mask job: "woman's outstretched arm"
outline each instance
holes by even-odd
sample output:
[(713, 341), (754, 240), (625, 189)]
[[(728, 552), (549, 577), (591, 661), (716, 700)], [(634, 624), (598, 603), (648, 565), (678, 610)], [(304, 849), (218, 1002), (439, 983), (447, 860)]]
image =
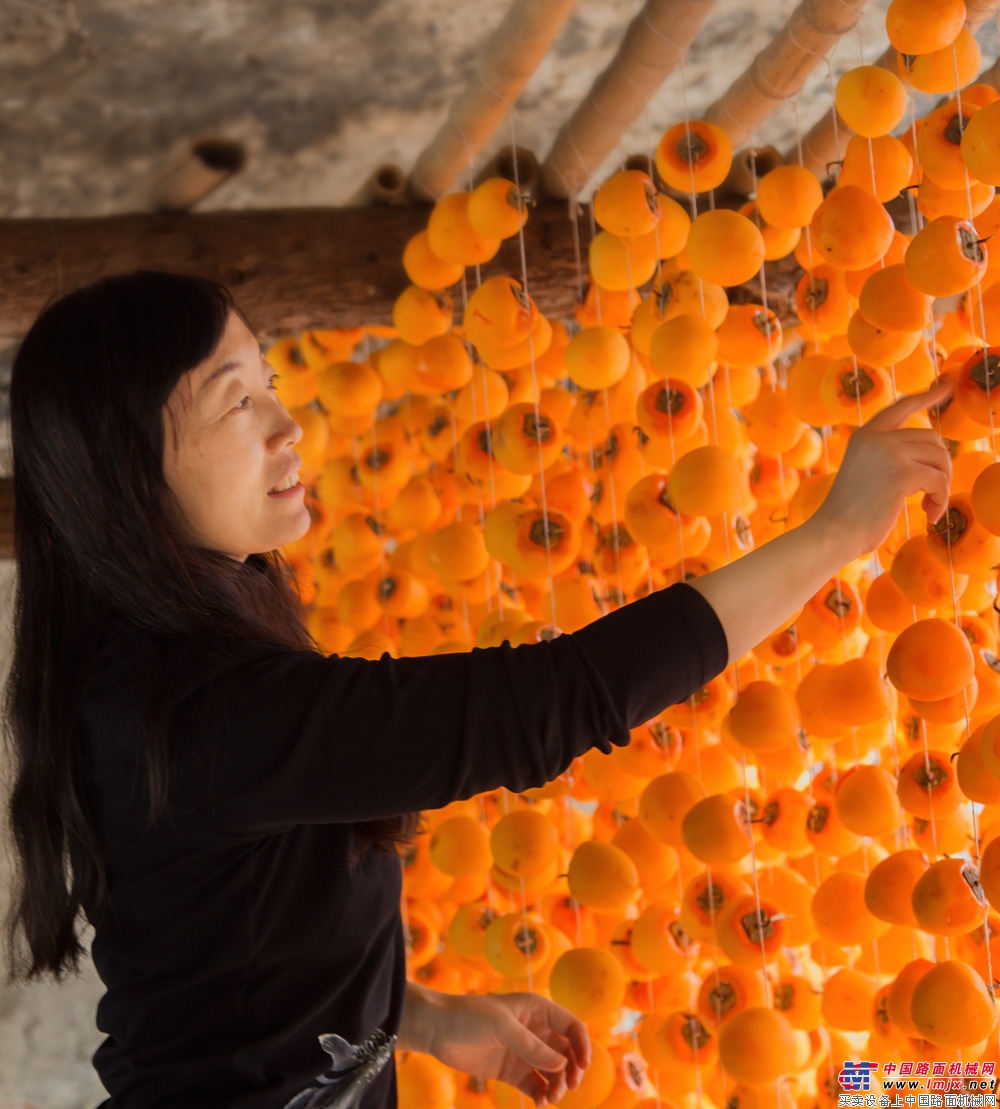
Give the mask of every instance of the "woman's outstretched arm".
[(875, 549), (888, 535), (907, 497), (924, 491), (923, 507), (931, 524), (937, 521), (946, 509), (951, 471), (950, 455), (941, 437), (931, 429), (904, 428), (900, 425), (920, 410), (940, 404), (949, 394), (951, 383), (947, 380), (920, 394), (905, 397), (876, 415), (852, 435), (839, 472), (822, 506), (805, 522), (726, 566), (689, 582), (710, 603), (725, 631), (732, 663), (786, 621), (846, 563)]
[(437, 806), (503, 785), (517, 792), (552, 779), (589, 748), (628, 743), (630, 729), (693, 693), (791, 616), (841, 565), (877, 546), (888, 534), (905, 497), (922, 489), (930, 519), (938, 519), (946, 503), (951, 461), (940, 437), (930, 430), (899, 427), (909, 415), (946, 398), (946, 386), (894, 404), (855, 433), (825, 503), (809, 521), (728, 566), (689, 583), (679, 583), (628, 604), (572, 634), (541, 643), (419, 658), (343, 659), (249, 643), (232, 651), (239, 658), (227, 669), (187, 649), (199, 689), (176, 714), (180, 732), (213, 735), (210, 746), (195, 749), (189, 788), (201, 798), (211, 824), (227, 834), (254, 835), (297, 823), (368, 820)]

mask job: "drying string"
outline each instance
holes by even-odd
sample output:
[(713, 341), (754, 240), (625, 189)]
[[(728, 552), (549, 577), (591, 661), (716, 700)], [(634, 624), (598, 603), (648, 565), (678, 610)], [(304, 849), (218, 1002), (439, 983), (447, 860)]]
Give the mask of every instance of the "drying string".
[[(547, 486), (545, 475), (544, 452), (540, 433), (537, 433), (540, 496), (545, 538), (547, 568), (552, 626), (557, 629), (556, 597), (551, 549)], [(539, 389), (533, 335), (529, 332), (528, 340), (530, 373), (532, 385), (532, 398), (536, 428), (541, 427), (541, 414), (539, 406)], [(530, 297), (523, 226), (518, 228), (518, 242), (521, 271), (522, 290), (526, 298)], [(511, 114), (510, 121), (512, 148), (512, 161), (515, 189), (520, 196), (520, 176), (518, 162), (514, 118)]]

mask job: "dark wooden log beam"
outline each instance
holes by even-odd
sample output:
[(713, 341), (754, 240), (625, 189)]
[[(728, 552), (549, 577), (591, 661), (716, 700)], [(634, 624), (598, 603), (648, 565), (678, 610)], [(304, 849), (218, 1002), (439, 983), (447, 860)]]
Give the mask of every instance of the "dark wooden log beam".
[[(407, 239), (426, 226), (430, 208), (419, 205), (350, 208), (222, 211), (199, 214), (132, 214), (99, 218), (0, 220), (0, 337), (19, 338), (50, 299), (110, 274), (147, 268), (212, 277), (229, 286), (259, 333), (272, 335), (309, 327), (341, 327), (391, 323), (393, 302), (408, 282), (400, 259)], [(556, 318), (571, 318), (578, 287), (572, 224), (565, 201), (540, 203), (533, 209), (524, 233), (530, 291), (542, 312)], [(483, 268), (483, 275), (522, 272), (517, 238), (505, 242), (496, 258)], [(585, 244), (590, 235), (585, 217), (578, 222)]]
[[(275, 335), (308, 327), (343, 327), (392, 323), (392, 304), (408, 282), (400, 260), (407, 239), (426, 226), (429, 206), (402, 205), (377, 207), (216, 212), (200, 214), (139, 214), (83, 219), (0, 220), (0, 344), (22, 337), (45, 304), (59, 295), (110, 274), (148, 268), (213, 277), (228, 286), (260, 335)], [(571, 319), (577, 302), (579, 279), (573, 221), (564, 200), (537, 203), (524, 230), (529, 290), (542, 312), (553, 318)], [(790, 260), (766, 265), (768, 300), (784, 323), (794, 322), (794, 284), (799, 271)], [(10, 478), (0, 478), (0, 559), (13, 555), (13, 490)], [(497, 257), (482, 269), (482, 276), (521, 273), (520, 246), (515, 238), (504, 243)], [(729, 292), (732, 302), (760, 301), (762, 292), (759, 278)], [(589, 219), (584, 213), (577, 220), (584, 279), (587, 273), (586, 248), (589, 241)]]
[[(0, 341), (21, 338), (49, 299), (111, 274), (147, 268), (212, 277), (227, 285), (260, 334), (272, 336), (309, 327), (342, 327), (392, 324), (392, 304), (408, 282), (400, 259), (407, 239), (426, 226), (430, 208), (418, 204), (348, 208), (137, 214), (96, 218), (0, 220)], [(577, 301), (579, 282), (574, 227), (566, 201), (549, 201), (536, 204), (525, 228), (525, 250), (530, 292), (542, 312), (553, 318), (570, 319)], [(504, 242), (496, 258), (482, 268), (482, 276), (522, 273), (519, 244), (516, 238)], [(584, 278), (587, 274), (586, 248), (590, 238), (590, 219), (584, 212), (575, 220)], [(788, 283), (787, 263), (766, 266), (769, 291)], [(732, 293), (732, 300), (760, 299), (759, 279)], [(794, 297), (791, 312), (778, 312), (784, 322), (792, 322)]]

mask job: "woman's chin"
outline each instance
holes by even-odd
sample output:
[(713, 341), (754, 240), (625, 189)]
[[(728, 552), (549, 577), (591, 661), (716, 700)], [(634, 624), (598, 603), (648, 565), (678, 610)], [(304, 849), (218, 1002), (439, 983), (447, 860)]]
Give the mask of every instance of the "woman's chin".
[(297, 512), (289, 512), (288, 518), (275, 526), (268, 528), (267, 545), (257, 548), (262, 551), (267, 551), (285, 547), (295, 542), (305, 536), (312, 524), (312, 519), (304, 501), (300, 501)]

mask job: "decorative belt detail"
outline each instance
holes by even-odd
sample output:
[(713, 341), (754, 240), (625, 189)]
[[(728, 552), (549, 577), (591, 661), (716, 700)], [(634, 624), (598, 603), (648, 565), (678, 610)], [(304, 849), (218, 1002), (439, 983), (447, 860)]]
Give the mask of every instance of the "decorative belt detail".
[(378, 1028), (373, 1035), (360, 1046), (351, 1044), (336, 1034), (325, 1034), (318, 1037), (321, 1048), (330, 1055), (332, 1062), (329, 1070), (317, 1076), (314, 1084), (303, 1090), (286, 1103), (283, 1109), (354, 1109), (365, 1089), (380, 1072), (392, 1054), (397, 1037)]

